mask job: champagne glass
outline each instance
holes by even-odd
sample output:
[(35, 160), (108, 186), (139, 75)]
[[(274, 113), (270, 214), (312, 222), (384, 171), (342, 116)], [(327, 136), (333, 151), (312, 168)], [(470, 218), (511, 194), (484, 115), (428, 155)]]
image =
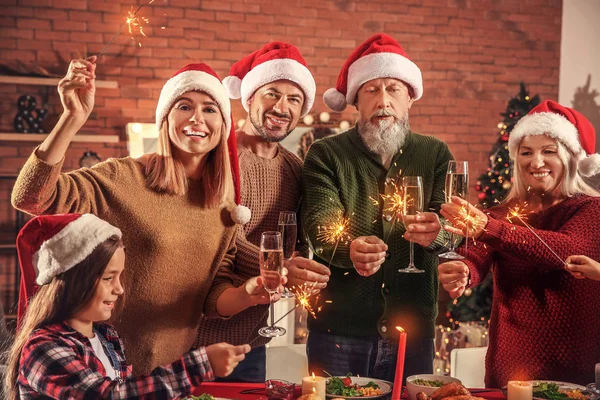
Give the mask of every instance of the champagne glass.
[(286, 332), (285, 328), (275, 326), (273, 299), (273, 295), (276, 294), (281, 281), (283, 265), (283, 250), (281, 233), (276, 231), (263, 232), (261, 236), (259, 262), (261, 275), (263, 282), (265, 288), (269, 294), (270, 302), (270, 306), (271, 325), (263, 328), (259, 329), (258, 334), (264, 337), (276, 337), (284, 335)]
[[(403, 215), (405, 226), (406, 224), (406, 217), (410, 216), (414, 216), (423, 211), (424, 203), (423, 187), (422, 176), (406, 176), (401, 179), (403, 194)], [(410, 259), (409, 265), (403, 269), (399, 269), (398, 272), (405, 273), (422, 273), (426, 271), (414, 267), (414, 243), (411, 239), (410, 244), (410, 249), (409, 253)]]
[[(468, 162), (451, 160), (448, 165), (445, 183), (445, 189), (446, 203), (451, 203), (452, 196), (456, 196), (466, 200), (468, 195)], [(448, 251), (439, 255), (439, 257), (457, 260), (465, 258), (455, 251), (455, 236), (452, 232), (450, 235), (450, 242)]]
[[(278, 225), (278, 229), (282, 236), (283, 248), (283, 256), (286, 261), (291, 259), (295, 250), (297, 235), (297, 230), (296, 213), (292, 211), (283, 211), (279, 213)], [(290, 298), (294, 297), (294, 294), (289, 291), (285, 286), (281, 297)]]

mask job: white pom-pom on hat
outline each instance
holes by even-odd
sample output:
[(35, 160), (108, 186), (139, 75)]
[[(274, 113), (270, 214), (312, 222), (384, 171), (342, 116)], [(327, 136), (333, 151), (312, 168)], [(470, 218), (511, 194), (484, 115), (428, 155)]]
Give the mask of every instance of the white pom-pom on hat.
[(323, 96), (324, 103), (333, 111), (340, 112), (344, 111), (347, 105), (346, 103), (346, 99), (345, 95), (340, 92), (335, 88), (330, 88), (326, 90)]
[(225, 88), (230, 99), (239, 99), (241, 96), (241, 85), (242, 81), (236, 76), (226, 76), (222, 82)]
[(237, 205), (232, 209), (231, 214), (231, 216), (233, 220), (236, 224), (241, 224), (243, 225), (250, 221), (251, 217), (251, 212), (249, 208), (245, 206), (241, 205)]
[(578, 166), (579, 171), (583, 176), (588, 177), (594, 176), (600, 173), (600, 154), (595, 153), (588, 156), (579, 161)]

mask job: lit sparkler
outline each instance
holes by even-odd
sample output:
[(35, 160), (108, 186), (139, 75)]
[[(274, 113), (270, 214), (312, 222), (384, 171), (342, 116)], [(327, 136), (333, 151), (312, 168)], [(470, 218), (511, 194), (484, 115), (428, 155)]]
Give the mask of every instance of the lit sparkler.
[[(383, 202), (383, 213), (388, 215), (392, 213), (391, 226), (387, 234), (384, 242), (387, 243), (397, 221), (399, 215), (403, 214), (404, 208), (404, 201), (405, 203), (404, 193), (402, 186), (398, 185), (396, 181), (394, 180), (385, 183), (393, 189), (387, 194), (379, 194)], [(371, 198), (372, 201), (375, 206), (379, 206), (381, 204), (378, 200)]]
[(546, 248), (565, 266), (569, 265), (535, 232), (534, 228), (525, 221), (526, 216), (524, 211), (525, 211), (527, 204), (522, 205), (524, 206), (517, 205), (513, 208), (509, 208), (509, 212), (507, 216), (507, 220), (512, 223), (512, 218), (516, 218), (535, 235)]
[(350, 222), (350, 218), (343, 217), (340, 211), (336, 220), (332, 224), (318, 227), (317, 239), (325, 243), (334, 244), (334, 248), (328, 264), (328, 268), (330, 267), (337, 249), (340, 242), (347, 243), (352, 239), (350, 234), (347, 231)]
[[(146, 36), (143, 30), (143, 25), (149, 22), (147, 18), (143, 17), (137, 16), (137, 14), (144, 5), (148, 4), (152, 4), (155, 0), (151, 0), (147, 3), (140, 4), (136, 10), (132, 12), (133, 6), (125, 19), (125, 23), (122, 24), (120, 28), (102, 50), (98, 53), (97, 57), (100, 57), (106, 50), (112, 42), (116, 39), (126, 26), (128, 26), (129, 33), (132, 35), (132, 39), (134, 39), (134, 31), (141, 35)], [(141, 42), (138, 41), (138, 46), (142, 47), (141, 46)]]

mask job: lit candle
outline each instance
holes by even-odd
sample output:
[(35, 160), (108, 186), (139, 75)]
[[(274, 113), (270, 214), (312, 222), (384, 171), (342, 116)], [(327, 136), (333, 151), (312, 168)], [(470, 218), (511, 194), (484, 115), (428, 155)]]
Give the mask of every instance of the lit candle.
[(302, 394), (309, 394), (313, 393), (317, 395), (324, 400), (326, 399), (326, 380), (324, 377), (316, 376), (312, 372), (312, 376), (304, 377), (302, 380)]
[(507, 400), (532, 400), (532, 383), (527, 382), (515, 381), (509, 381), (507, 387)]
[(400, 332), (396, 366), (395, 375), (393, 385), (392, 400), (400, 400), (401, 395), (402, 391), (403, 381), (403, 371), (405, 359), (406, 345), (406, 339), (407, 335), (403, 328), (399, 327), (396, 327)]

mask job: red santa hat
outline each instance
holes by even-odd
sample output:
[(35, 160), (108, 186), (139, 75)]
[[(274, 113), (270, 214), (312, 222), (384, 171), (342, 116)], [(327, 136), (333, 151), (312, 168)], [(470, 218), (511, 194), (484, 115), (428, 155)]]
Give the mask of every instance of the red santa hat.
[(231, 104), (226, 91), (217, 74), (205, 63), (188, 64), (175, 73), (164, 85), (161, 91), (156, 111), (156, 125), (159, 130), (168, 113), (179, 96), (190, 91), (201, 91), (210, 95), (218, 105), (225, 123), (232, 174), (234, 181), (236, 206), (231, 213), (232, 219), (239, 224), (246, 224), (250, 219), (250, 210), (246, 207), (240, 205), (240, 177), (235, 136), (234, 131), (234, 126), (231, 114)]
[(39, 286), (47, 284), (56, 276), (69, 270), (89, 256), (98, 246), (114, 235), (121, 238), (121, 231), (107, 222), (91, 214), (60, 214), (34, 217), (22, 228), (17, 237), (17, 248), (21, 271), (20, 291), (18, 309), (18, 318), (21, 319), (26, 309), (30, 297), (34, 295)]
[(521, 140), (526, 136), (537, 135), (546, 135), (559, 141), (571, 151), (578, 161), (578, 169), (581, 175), (588, 177), (600, 173), (600, 154), (595, 154), (595, 144), (596, 138), (594, 126), (585, 116), (575, 110), (561, 105), (551, 100), (546, 100), (534, 108), (516, 124), (510, 135), (508, 143), (510, 157), (515, 160)]
[(381, 78), (393, 78), (401, 80), (413, 88), (414, 100), (421, 99), (423, 92), (423, 87), (421, 70), (410, 60), (408, 55), (397, 41), (388, 35), (381, 33), (373, 36), (357, 47), (345, 62), (338, 77), (336, 87), (328, 89), (324, 94), (323, 98), (326, 105), (332, 110), (338, 112), (343, 112), (347, 105), (353, 105), (359, 88), (365, 83), (371, 80)]
[(305, 99), (302, 110), (302, 116), (306, 115), (313, 106), (316, 90), (316, 85), (313, 77), (303, 57), (295, 46), (282, 42), (270, 42), (258, 50), (250, 54), (234, 64), (231, 68), (230, 73), (223, 81), (230, 98), (235, 99), (241, 98), (242, 106), (248, 111), (248, 101), (257, 89), (269, 83), (279, 80), (288, 80), (297, 84), (304, 93)]
[(207, 65), (203, 63), (198, 63), (194, 64), (189, 64), (177, 71), (164, 85), (161, 91), (156, 110), (156, 125), (159, 130), (162, 125), (164, 120), (178, 97), (187, 92), (192, 91), (201, 91), (206, 93), (214, 99), (218, 106), (225, 121), (227, 134), (229, 135), (232, 125), (229, 117), (231, 114), (231, 104), (224, 87), (216, 73)]

